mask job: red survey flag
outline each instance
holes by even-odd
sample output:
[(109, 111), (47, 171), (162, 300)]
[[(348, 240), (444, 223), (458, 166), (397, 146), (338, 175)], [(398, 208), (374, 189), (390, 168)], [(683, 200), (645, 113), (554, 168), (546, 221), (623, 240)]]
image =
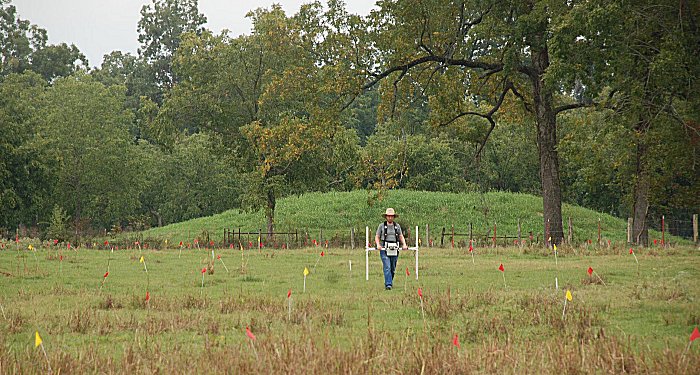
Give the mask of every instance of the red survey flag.
[(219, 255), (221, 254), (217, 255), (217, 259), (221, 260), (219, 259), (221, 259), (221, 255)]
[(406, 276), (410, 276), (409, 268), (407, 266), (405, 272), (406, 272)]
[(109, 245), (109, 242), (108, 241), (104, 241), (104, 245), (107, 246)]
[(206, 273), (207, 270), (206, 267), (203, 267), (201, 272), (202, 274)]
[(422, 290), (419, 286), (418, 290), (418, 294), (421, 299), (423, 298)]
[(322, 258), (325, 254), (323, 250), (320, 255), (321, 255)]
[(504, 267), (502, 263), (501, 263), (498, 269), (500, 270), (498, 271), (504, 272)]
[(290, 298), (292, 293), (292, 289), (289, 289), (287, 294), (287, 298)]
[(179, 246), (182, 247), (183, 246), (183, 242), (181, 241), (180, 240)]
[(469, 252), (472, 252), (473, 251), (473, 247), (470, 243), (469, 250)]
[(633, 254), (634, 252), (632, 248), (629, 249), (629, 254)]
[(592, 275), (593, 271), (593, 270), (590, 266), (587, 271), (587, 272), (589, 275), (590, 276)]
[(148, 290), (146, 293), (145, 301), (148, 302), (150, 301), (150, 294)]
[(698, 329), (698, 327), (695, 327), (690, 336), (690, 342), (693, 342), (695, 339), (700, 338), (700, 332)]
[(60, 261), (64, 260), (63, 259), (63, 255), (61, 253), (60, 257)]
[(106, 273), (105, 271), (105, 275), (104, 273), (103, 278), (106, 278), (109, 274), (108, 270)]
[(457, 348), (461, 348), (460, 347), (459, 339), (457, 334), (455, 334), (453, 338), (453, 345), (457, 347)]
[(256, 339), (255, 335), (252, 333), (249, 327), (246, 327), (246, 334), (251, 340), (255, 341)]

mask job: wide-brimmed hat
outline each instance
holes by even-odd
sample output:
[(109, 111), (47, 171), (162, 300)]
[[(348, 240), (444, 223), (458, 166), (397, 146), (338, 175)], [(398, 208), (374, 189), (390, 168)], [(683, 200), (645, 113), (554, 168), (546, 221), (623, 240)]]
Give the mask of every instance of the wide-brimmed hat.
[(400, 216), (396, 214), (393, 208), (387, 208), (386, 212), (383, 214), (382, 215), (385, 219), (387, 215), (392, 215), (396, 218), (398, 218)]

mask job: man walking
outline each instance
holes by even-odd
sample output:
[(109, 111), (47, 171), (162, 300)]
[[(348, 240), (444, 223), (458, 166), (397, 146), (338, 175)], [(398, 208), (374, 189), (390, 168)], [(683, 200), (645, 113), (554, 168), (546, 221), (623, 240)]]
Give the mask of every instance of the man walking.
[(380, 251), (380, 257), (382, 261), (383, 267), (385, 286), (385, 290), (391, 290), (393, 285), (393, 280), (399, 253), (399, 247), (405, 250), (408, 249), (400, 225), (393, 220), (398, 218), (393, 208), (387, 208), (386, 212), (382, 215), (386, 220), (378, 226), (375, 237), (376, 248)]

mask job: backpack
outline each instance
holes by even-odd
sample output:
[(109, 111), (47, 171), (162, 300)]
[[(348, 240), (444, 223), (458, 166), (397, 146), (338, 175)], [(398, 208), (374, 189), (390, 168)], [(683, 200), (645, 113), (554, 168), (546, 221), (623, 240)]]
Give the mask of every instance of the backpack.
[[(387, 246), (386, 245), (386, 236), (388, 229), (388, 223), (386, 220), (383, 225), (383, 227), (380, 238), (383, 247)], [(394, 235), (398, 244), (399, 240), (399, 236), (401, 235), (402, 231), (400, 225), (394, 221), (393, 225)]]

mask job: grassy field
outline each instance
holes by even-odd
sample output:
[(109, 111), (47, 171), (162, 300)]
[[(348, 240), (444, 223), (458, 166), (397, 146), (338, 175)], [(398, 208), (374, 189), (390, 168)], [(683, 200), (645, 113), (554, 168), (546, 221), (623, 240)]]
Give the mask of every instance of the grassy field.
[[(47, 373), (47, 363), (40, 348), (34, 348), (34, 331), (39, 332), (54, 373), (412, 373), (698, 373), (700, 366), (699, 341), (685, 353), (692, 328), (700, 324), (699, 296), (700, 253), (694, 248), (636, 249), (639, 267), (626, 248), (560, 248), (558, 258), (540, 248), (477, 249), (473, 260), (465, 250), (432, 249), (420, 251), (419, 281), (415, 280), (413, 252), (401, 253), (393, 291), (384, 291), (379, 254), (371, 253), (369, 281), (365, 281), (364, 251), (340, 249), (311, 248), (285, 251), (215, 249), (222, 259), (213, 261), (210, 250), (143, 250), (114, 251), (38, 247), (37, 251), (18, 250), (10, 243), (0, 253), (0, 303), (5, 311), (0, 326), (0, 373)], [(573, 295), (561, 318), (567, 288)], [(303, 267), (311, 269), (303, 293)], [(420, 286), (424, 297), (424, 319), (417, 290)], [(257, 336), (254, 342), (245, 335), (246, 326)], [(138, 261), (143, 254), (148, 273)], [(291, 314), (286, 296), (291, 288)], [(589, 278), (587, 268), (592, 267), (596, 274)], [(452, 344), (456, 334), (461, 347)], [(202, 288), (202, 268), (207, 268)], [(102, 288), (103, 274), (110, 270)], [(506, 273), (497, 271), (502, 262)]]
[[(386, 207), (394, 207), (400, 215), (399, 222), (405, 228), (419, 227), (423, 236), (426, 223), (432, 227), (431, 239), (439, 243), (439, 233), (445, 226), (448, 232), (453, 224), (457, 233), (468, 233), (469, 223), (473, 225), (473, 235), (491, 237), (494, 223), (498, 225), (496, 234), (513, 236), (517, 235), (517, 224), (520, 219), (523, 237), (531, 231), (542, 240), (543, 225), (542, 198), (531, 195), (505, 192), (477, 193), (449, 193), (402, 190), (390, 191), (382, 201), (375, 201), (367, 191), (360, 190), (351, 192), (311, 193), (278, 199), (275, 221), (278, 231), (310, 229), (312, 238), (318, 238), (322, 229), (327, 239), (336, 234), (348, 236), (351, 227), (363, 232), (366, 225), (377, 226)], [(168, 239), (176, 244), (180, 241), (189, 242), (207, 232), (215, 241), (221, 241), (223, 228), (241, 228), (245, 231), (257, 231), (265, 228), (265, 218), (262, 212), (242, 212), (231, 210), (224, 213), (152, 229), (142, 233), (138, 238), (154, 242)], [(601, 224), (601, 236), (603, 241), (626, 242), (626, 221), (581, 207), (564, 204), (562, 210), (565, 232), (567, 228), (566, 219), (572, 217), (575, 243), (581, 243), (588, 240), (597, 241), (599, 219)], [(661, 239), (661, 234), (650, 230), (650, 240)], [(667, 235), (666, 240), (678, 244), (681, 240)], [(134, 237), (133, 233), (125, 236)]]

